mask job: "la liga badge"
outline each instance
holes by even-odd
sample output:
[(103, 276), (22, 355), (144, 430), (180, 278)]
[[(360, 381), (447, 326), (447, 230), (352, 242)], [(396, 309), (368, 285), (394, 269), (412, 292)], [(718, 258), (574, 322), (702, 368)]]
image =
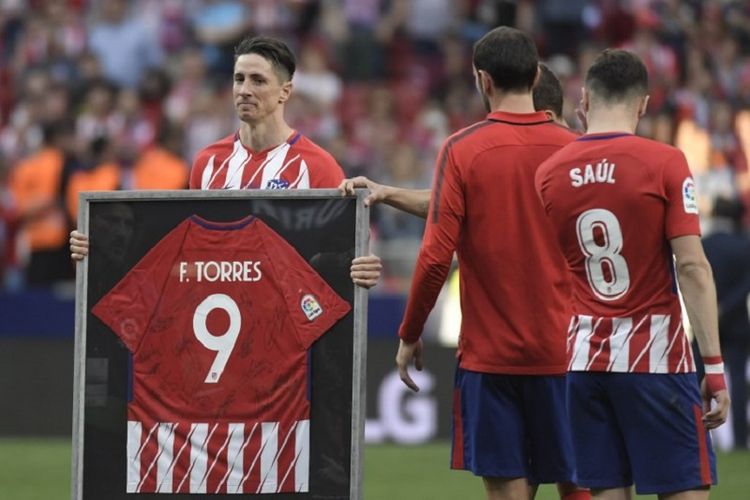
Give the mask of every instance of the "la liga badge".
[(315, 297), (310, 294), (305, 294), (301, 299), (300, 303), (302, 310), (306, 316), (308, 320), (312, 320), (321, 315), (323, 311), (322, 308)]
[(685, 213), (698, 214), (698, 207), (696, 197), (696, 193), (695, 184), (692, 178), (690, 176), (684, 180), (682, 187), (683, 204)]

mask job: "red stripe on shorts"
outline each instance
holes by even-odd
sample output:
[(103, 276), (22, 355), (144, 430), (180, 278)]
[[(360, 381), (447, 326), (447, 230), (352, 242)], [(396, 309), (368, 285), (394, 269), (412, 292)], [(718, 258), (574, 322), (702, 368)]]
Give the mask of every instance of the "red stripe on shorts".
[(453, 423), (454, 427), (453, 432), (452, 462), (450, 466), (454, 469), (464, 469), (464, 457), (463, 434), (463, 426), (461, 414), (461, 401), (460, 390), (456, 387), (453, 394)]
[(699, 448), (699, 456), (701, 483), (704, 485), (710, 485), (712, 482), (706, 436), (706, 432), (702, 418), (702, 411), (700, 405), (694, 405), (693, 407), (696, 426), (697, 437)]

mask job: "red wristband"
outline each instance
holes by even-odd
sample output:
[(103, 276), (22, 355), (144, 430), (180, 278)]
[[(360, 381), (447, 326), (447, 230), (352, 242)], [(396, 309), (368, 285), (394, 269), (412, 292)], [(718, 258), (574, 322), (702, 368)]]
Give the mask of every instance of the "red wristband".
[(705, 380), (706, 386), (711, 394), (716, 394), (716, 393), (726, 389), (726, 382), (724, 376), (724, 364), (721, 356), (707, 356), (703, 358), (705, 373)]

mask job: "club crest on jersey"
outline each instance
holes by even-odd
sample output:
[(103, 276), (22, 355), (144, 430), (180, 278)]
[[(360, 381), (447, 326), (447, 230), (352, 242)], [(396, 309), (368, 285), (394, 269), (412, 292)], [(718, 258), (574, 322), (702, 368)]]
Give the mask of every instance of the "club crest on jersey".
[(266, 185), (266, 189), (288, 189), (290, 184), (289, 181), (282, 179), (270, 179)]
[(696, 199), (696, 195), (695, 184), (691, 177), (687, 177), (684, 181), (682, 187), (683, 204), (685, 213), (698, 214), (698, 207)]
[(312, 320), (321, 315), (323, 311), (322, 308), (315, 297), (310, 294), (305, 294), (301, 299), (300, 303), (302, 310), (308, 319), (308, 320)]
[(131, 337), (138, 335), (138, 325), (136, 321), (132, 318), (127, 318), (122, 320), (120, 325), (120, 329), (124, 336)]

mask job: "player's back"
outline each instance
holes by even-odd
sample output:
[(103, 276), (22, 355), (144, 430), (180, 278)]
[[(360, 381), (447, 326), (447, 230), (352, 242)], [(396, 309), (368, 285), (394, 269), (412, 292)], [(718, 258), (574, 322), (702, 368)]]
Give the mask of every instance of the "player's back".
[[(445, 155), (449, 155), (462, 181), (465, 212), (457, 251), (459, 260), (462, 295), (461, 366), (466, 369), (486, 372), (550, 374), (564, 371), (566, 357), (564, 331), (568, 318), (567, 302), (569, 290), (564, 261), (552, 240), (552, 233), (534, 190), (534, 174), (539, 165), (552, 154), (575, 138), (574, 133), (551, 122), (544, 113), (522, 114), (496, 112), (489, 115), (488, 119), (454, 135), (449, 141)], [(440, 176), (444, 161), (438, 164), (436, 190), (441, 189)], [(434, 205), (430, 217), (436, 217), (439, 207)]]
[(693, 182), (682, 153), (673, 147), (625, 133), (585, 135), (554, 155), (541, 166), (535, 182), (573, 276), (573, 306), (575, 315), (570, 330), (572, 344), (571, 368), (585, 370), (658, 372), (663, 371), (684, 371), (692, 366), (692, 360), (680, 322), (680, 308), (676, 291), (669, 238), (698, 233)]

